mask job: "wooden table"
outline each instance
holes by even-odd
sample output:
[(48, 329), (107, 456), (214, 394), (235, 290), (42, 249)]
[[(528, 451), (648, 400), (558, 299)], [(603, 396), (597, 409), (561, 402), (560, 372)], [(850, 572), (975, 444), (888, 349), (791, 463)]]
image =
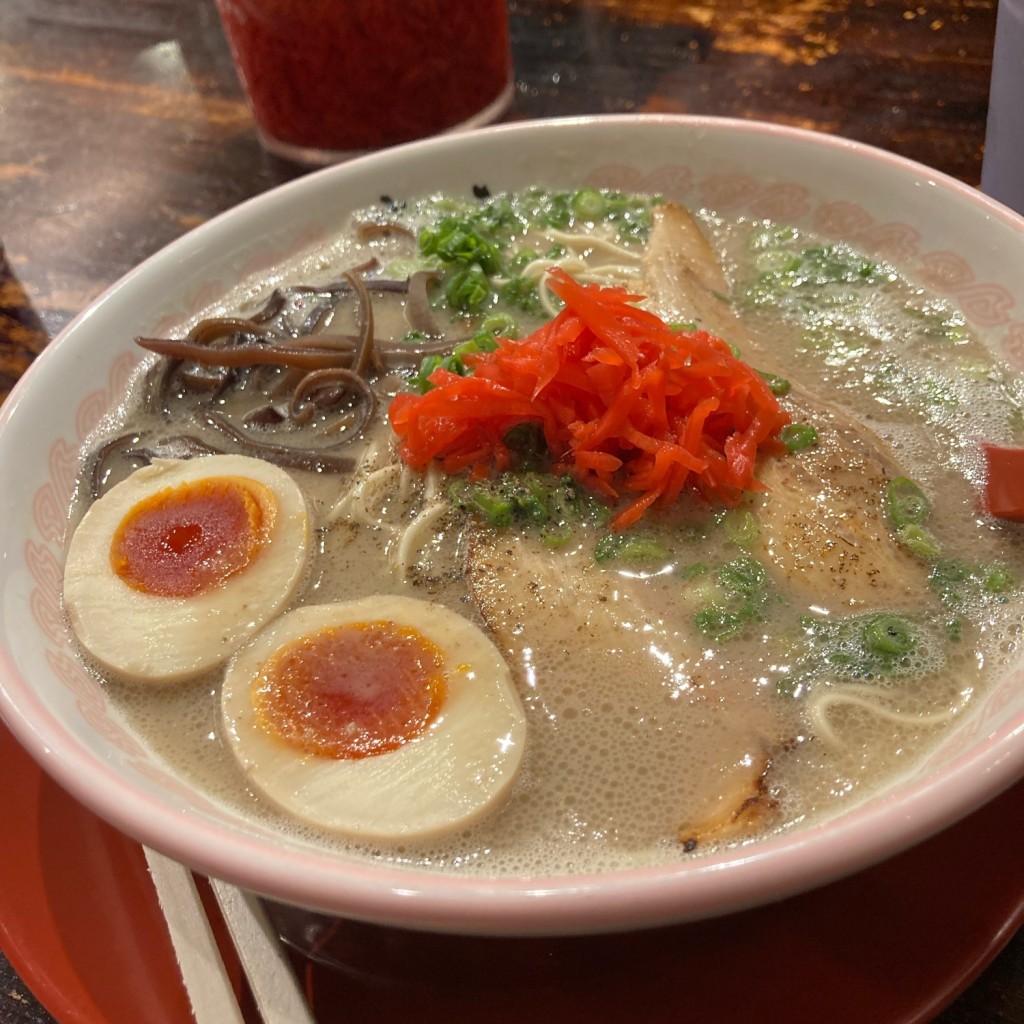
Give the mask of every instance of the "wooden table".
[[(0, 33), (0, 393), (4, 394), (48, 340), (103, 290), (148, 255), (211, 216), (304, 171), (263, 151), (256, 140), (211, 0), (4, 0)], [(510, 0), (517, 91), (508, 119), (611, 112), (682, 112), (755, 118), (830, 132), (875, 144), (975, 184), (980, 179), (996, 0), (704, 0)], [(1024, 935), (1019, 935), (973, 987), (939, 1018), (943, 1024), (1024, 1021)], [(48, 1020), (4, 962), (0, 966), (0, 1022), (37, 1024)]]

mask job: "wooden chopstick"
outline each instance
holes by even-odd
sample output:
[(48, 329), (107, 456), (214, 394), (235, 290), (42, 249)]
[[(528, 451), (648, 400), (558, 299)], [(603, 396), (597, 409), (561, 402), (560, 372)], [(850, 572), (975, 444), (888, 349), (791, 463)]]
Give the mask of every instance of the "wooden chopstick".
[(264, 1024), (316, 1024), (278, 936), (270, 924), (261, 904), (255, 894), (212, 878), (210, 884), (245, 971)]
[(183, 865), (145, 846), (144, 853), (179, 966), (195, 1020), (199, 1024), (245, 1024), (243, 1016), (214, 937), (191, 871)]
[[(218, 948), (191, 869), (145, 846), (144, 852), (170, 936), (196, 1024), (246, 1024)], [(210, 878), (210, 885), (244, 970), (264, 1024), (316, 1024), (279, 939), (256, 896), (227, 883)]]

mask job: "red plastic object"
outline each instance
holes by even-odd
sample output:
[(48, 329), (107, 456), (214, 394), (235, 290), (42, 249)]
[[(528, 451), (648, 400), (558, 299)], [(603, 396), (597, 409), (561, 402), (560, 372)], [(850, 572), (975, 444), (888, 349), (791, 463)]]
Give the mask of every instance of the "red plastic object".
[(986, 509), (995, 517), (1024, 522), (1024, 449), (1003, 447), (985, 443), (983, 447), (988, 469), (985, 496)]

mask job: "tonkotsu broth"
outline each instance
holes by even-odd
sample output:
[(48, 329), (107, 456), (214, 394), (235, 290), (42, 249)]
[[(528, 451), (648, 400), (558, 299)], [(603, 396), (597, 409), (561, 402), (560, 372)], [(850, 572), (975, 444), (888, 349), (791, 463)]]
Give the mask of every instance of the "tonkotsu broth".
[[(739, 843), (836, 813), (914, 765), (944, 734), (938, 716), (966, 714), (988, 675), (998, 674), (1019, 643), (1021, 607), (1016, 586), (990, 591), (972, 583), (944, 602), (921, 563), (919, 602), (856, 606), (856, 616), (896, 612), (914, 621), (918, 643), (906, 666), (867, 678), (843, 662), (849, 639), (809, 639), (808, 616), (829, 624), (849, 609), (841, 592), (807, 594), (769, 564), (763, 607), (729, 639), (713, 639), (693, 626), (719, 571), (758, 550), (741, 519), (685, 501), (678, 510), (640, 525), (664, 553), (637, 563), (594, 563), (594, 540), (604, 528), (580, 526), (566, 545), (554, 549), (525, 528), (496, 531), (446, 502), (448, 481), (398, 468), (390, 428), (382, 415), (346, 450), (363, 462), (349, 478), (295, 470), (313, 505), (320, 545), (298, 602), (324, 602), (393, 592), (438, 600), (496, 633), (496, 642), (510, 658), (529, 720), (525, 765), (509, 801), (474, 828), (437, 840), (369, 850), (295, 821), (252, 793), (220, 737), (217, 671), (188, 684), (160, 688), (107, 678), (109, 697), (135, 731), (178, 772), (238, 812), (272, 822), (301, 841), (403, 863), (484, 874), (572, 873), (682, 860), (717, 848), (713, 838), (687, 850), (679, 838), (680, 825), (710, 814), (709, 796), (742, 761), (766, 757), (773, 815), (727, 837)], [(826, 244), (766, 223), (701, 218), (735, 283), (734, 303), (774, 359), (761, 369), (810, 383), (818, 397), (843, 406), (886, 443), (888, 454), (936, 500), (928, 524), (950, 557), (1003, 566), (1014, 581), (1024, 578), (1024, 558), (1018, 529), (978, 513), (981, 468), (973, 438), (1010, 443), (1019, 427), (1019, 383), (1004, 376), (957, 314), (883, 265), (852, 302), (839, 293), (862, 283), (828, 280), (813, 300), (770, 291), (788, 253)], [(247, 283), (204, 316), (260, 309), (273, 285), (328, 280), (370, 255), (409, 271), (417, 261), (415, 246), (402, 236), (360, 243), (352, 232), (264, 281)], [(354, 222), (394, 220), (413, 229), (466, 203), (431, 200), (358, 214)], [(824, 714), (832, 741), (823, 743), (807, 697), (851, 685), (883, 695), (832, 705)], [(131, 401), (104, 425), (103, 438), (130, 430), (175, 433), (180, 426), (147, 419)], [(583, 260), (599, 269), (603, 262), (637, 288), (640, 263), (598, 247)], [(843, 455), (824, 427), (817, 450), (785, 456), (824, 466)], [(626, 255), (642, 251), (642, 229), (615, 240)], [(401, 334), (400, 312), (377, 322), (380, 336)], [(402, 373), (391, 373), (376, 384), (383, 395), (404, 386)], [(751, 497), (738, 512), (758, 517), (769, 498)], [(545, 316), (516, 310), (525, 334)], [(577, 218), (570, 229), (611, 235)], [(515, 245), (535, 244), (541, 233), (532, 227)], [(524, 579), (505, 569), (530, 559)], [(950, 640), (955, 603), (958, 639)], [(502, 629), (506, 612), (516, 628)]]

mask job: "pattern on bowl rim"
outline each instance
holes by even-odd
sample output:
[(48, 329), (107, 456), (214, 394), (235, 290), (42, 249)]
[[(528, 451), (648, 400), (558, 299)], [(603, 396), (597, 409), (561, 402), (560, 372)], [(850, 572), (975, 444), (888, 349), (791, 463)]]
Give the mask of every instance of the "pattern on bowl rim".
[[(626, 164), (605, 164), (584, 176), (584, 184), (648, 192), (721, 213), (772, 219), (801, 224), (825, 236), (841, 237), (869, 253), (897, 264), (913, 279), (954, 302), (972, 323), (986, 331), (1003, 359), (1016, 370), (1024, 366), (1024, 324), (1013, 295), (999, 282), (980, 281), (967, 258), (948, 250), (924, 250), (919, 232), (907, 222), (879, 221), (866, 209), (850, 201), (818, 198), (797, 181), (775, 181), (766, 185), (747, 175), (731, 172), (700, 177), (688, 164), (665, 164), (647, 172)], [(60, 437), (49, 446), (47, 476), (31, 498), (32, 533), (23, 543), (23, 560), (32, 580), (29, 598), (31, 616), (44, 639), (45, 658), (56, 679), (72, 694), (80, 717), (140, 776), (222, 822), (225, 815), (214, 801), (198, 800), (193, 790), (151, 759), (145, 748), (110, 711), (100, 685), (71, 651), (61, 604), (63, 550), (66, 518), (74, 490), (81, 445), (102, 419), (121, 399), (140, 358), (133, 352), (122, 353), (111, 362), (105, 386), (82, 397), (74, 416), (74, 435)], [(917, 789), (926, 789), (936, 768), (956, 762), (982, 737), (993, 739), (1024, 727), (1012, 725), (1014, 700), (1018, 697), (1024, 669), (1009, 673), (970, 715), (968, 722), (911, 773)], [(165, 332), (209, 306), (239, 282), (280, 263), (286, 257), (312, 247), (323, 239), (323, 232), (307, 226), (296, 233), (291, 244), (248, 253), (230, 280), (208, 280), (189, 294), (177, 295), (166, 304), (153, 324), (152, 333)]]

